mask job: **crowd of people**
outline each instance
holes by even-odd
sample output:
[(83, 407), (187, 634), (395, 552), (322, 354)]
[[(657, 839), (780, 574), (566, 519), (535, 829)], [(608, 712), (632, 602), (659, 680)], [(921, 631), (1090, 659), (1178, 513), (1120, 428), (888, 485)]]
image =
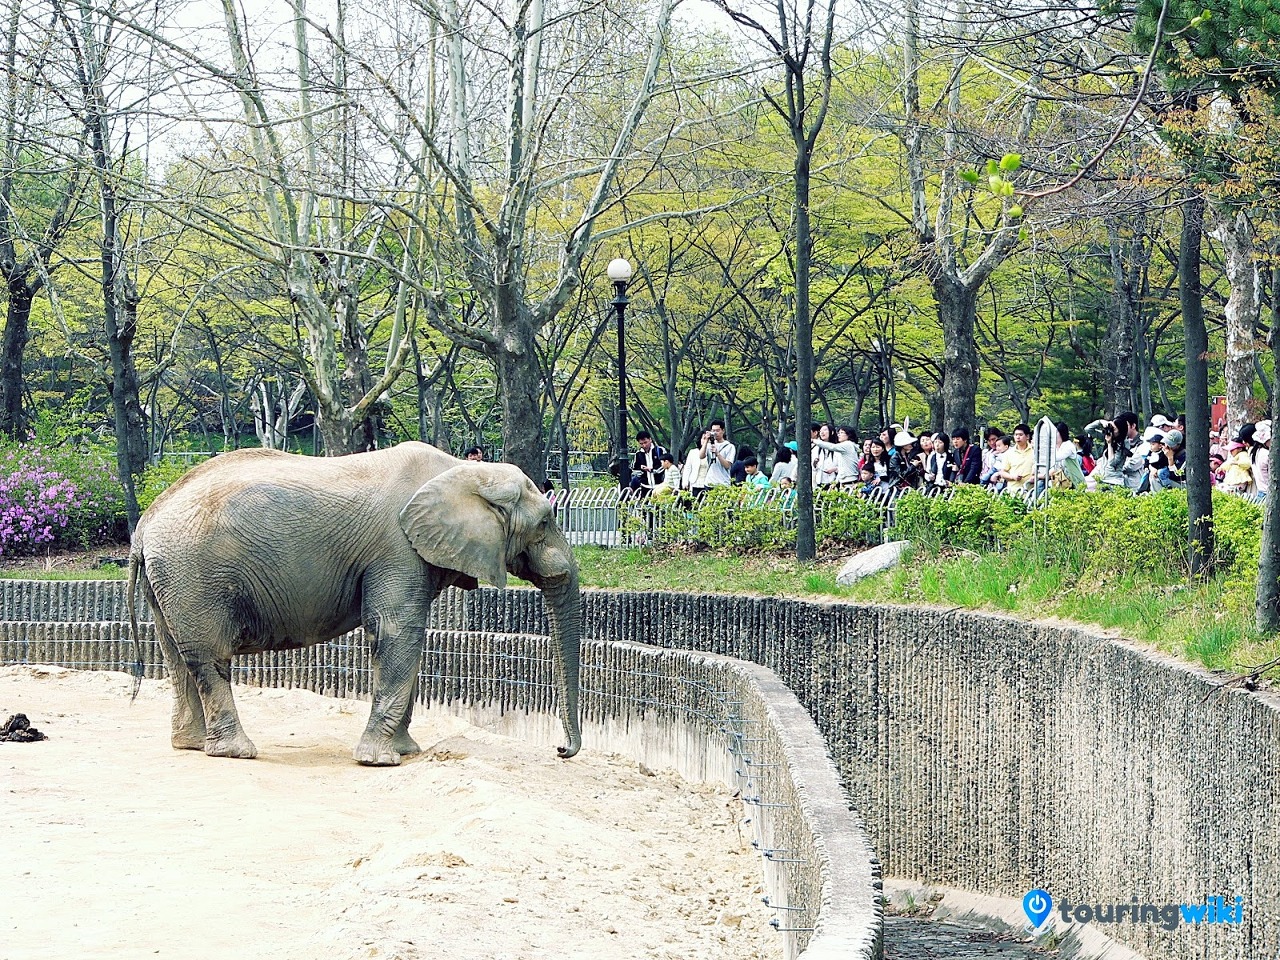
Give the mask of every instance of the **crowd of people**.
[[(1050, 443), (1038, 442), (1043, 452), (1037, 462), (1034, 429), (1022, 422), (1008, 432), (992, 426), (983, 431), (981, 443), (974, 443), (968, 430), (913, 434), (909, 421), (885, 427), (873, 436), (860, 438), (852, 426), (811, 425), (812, 481), (815, 489), (837, 488), (863, 495), (882, 497), (912, 489), (935, 494), (954, 484), (981, 484), (993, 492), (1022, 493), (1052, 488), (1100, 489), (1111, 487), (1142, 493), (1186, 485), (1185, 418), (1155, 415), (1146, 426), (1130, 411), (1109, 419), (1097, 419), (1075, 434), (1065, 422), (1058, 422)], [(791, 440), (775, 450), (768, 474), (756, 454), (729, 441), (722, 420), (713, 420), (681, 462), (643, 430), (637, 434), (638, 449), (631, 464), (630, 488), (638, 496), (668, 496), (683, 492), (697, 496), (714, 487), (741, 484), (749, 487), (793, 489), (798, 479), (797, 443)], [(1215, 486), (1231, 492), (1264, 498), (1269, 488), (1270, 419), (1244, 425), (1234, 436), (1222, 426), (1211, 432), (1210, 462)]]

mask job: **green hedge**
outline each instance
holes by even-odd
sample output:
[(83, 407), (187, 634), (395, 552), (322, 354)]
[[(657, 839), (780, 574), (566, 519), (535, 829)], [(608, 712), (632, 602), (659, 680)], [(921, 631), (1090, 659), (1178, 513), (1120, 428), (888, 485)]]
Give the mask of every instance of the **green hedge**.
[[(899, 499), (894, 537), (911, 540), (926, 550), (947, 546), (975, 550), (1034, 543), (1048, 560), (1086, 570), (1128, 573), (1147, 572), (1171, 576), (1189, 573), (1187, 501), (1185, 491), (1170, 490), (1137, 497), (1119, 491), (1054, 491), (1045, 507), (1031, 511), (1017, 498), (992, 495), (977, 487), (960, 487), (951, 499), (931, 498), (912, 493)], [(1233, 495), (1215, 493), (1213, 502), (1217, 562), (1220, 569), (1251, 576), (1255, 574), (1261, 540), (1262, 506)]]
[[(793, 548), (796, 540), (794, 498), (736, 486), (710, 488), (699, 501), (684, 495), (676, 497), (662, 496), (639, 502), (624, 512), (622, 532), (631, 542), (660, 547), (678, 545), (699, 549), (778, 550)], [(836, 489), (815, 492), (816, 536), (819, 543), (836, 541), (861, 545), (880, 543), (882, 524), (880, 509), (863, 498)]]

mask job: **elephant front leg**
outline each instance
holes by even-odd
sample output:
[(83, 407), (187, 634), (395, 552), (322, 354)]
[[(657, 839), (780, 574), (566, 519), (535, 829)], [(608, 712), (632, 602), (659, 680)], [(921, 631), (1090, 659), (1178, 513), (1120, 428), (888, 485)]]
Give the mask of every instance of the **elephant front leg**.
[(418, 698), (419, 678), (417, 670), (415, 670), (414, 682), (404, 714), (393, 736), (392, 747), (401, 757), (416, 755), (422, 752), (420, 747), (410, 734), (409, 730), (414, 710), (414, 706)]
[(415, 642), (406, 650), (400, 644), (383, 643), (378, 646), (385, 651), (390, 646), (393, 650), (391, 655), (380, 655), (375, 650), (373, 700), (368, 724), (353, 753), (354, 759), (361, 764), (378, 766), (399, 765), (402, 756), (420, 753), (420, 748), (409, 734), (408, 730), (412, 715), (413, 700), (417, 689), (420, 649)]

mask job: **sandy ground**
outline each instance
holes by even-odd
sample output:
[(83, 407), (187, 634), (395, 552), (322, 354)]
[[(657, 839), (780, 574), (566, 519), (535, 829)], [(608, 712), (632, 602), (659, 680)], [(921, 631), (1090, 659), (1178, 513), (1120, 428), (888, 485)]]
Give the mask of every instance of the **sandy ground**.
[(419, 714), (411, 730), (425, 752), (397, 768), (362, 768), (349, 758), (367, 717), (367, 704), (294, 691), (235, 689), (242, 719), (260, 754), (254, 761), (220, 759), (170, 748), (168, 684), (149, 681), (131, 705), (126, 675), (36, 667), (2, 667), (0, 671), (0, 721), (20, 711), (52, 738), (39, 744), (0, 742), (0, 959), (88, 958), (403, 958), (762, 958), (782, 955), (761, 898), (759, 860), (739, 828), (740, 807), (720, 788), (685, 783), (672, 773), (645, 774), (633, 761), (589, 752), (564, 763), (551, 750), (492, 734), (441, 714)]

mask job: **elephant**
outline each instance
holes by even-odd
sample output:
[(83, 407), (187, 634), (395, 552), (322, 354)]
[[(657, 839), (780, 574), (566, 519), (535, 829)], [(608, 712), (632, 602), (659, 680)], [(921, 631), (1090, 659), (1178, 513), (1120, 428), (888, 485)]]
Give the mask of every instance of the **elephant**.
[(567, 741), (557, 752), (567, 760), (582, 747), (578, 712), (581, 614), (577, 564), (548, 502), (520, 469), (510, 464), (462, 461), (425, 443), (405, 442), (384, 450), (323, 459), (260, 448), (220, 454), (194, 468), (157, 497), (135, 526), (129, 554), (127, 605), (135, 650), (139, 651), (136, 593), (140, 583), (173, 685), (172, 746), (178, 749), (202, 749), (209, 756), (253, 758), (257, 750), (242, 728), (230, 690), (232, 655), (304, 647), (330, 640), (362, 624), (369, 638), (374, 660), (371, 714), (353, 756), (362, 765), (391, 766), (420, 749), (409, 735), (429, 607), (445, 586), (475, 589), (481, 580), (504, 588), (508, 571), (542, 589), (551, 628), (561, 718)]

